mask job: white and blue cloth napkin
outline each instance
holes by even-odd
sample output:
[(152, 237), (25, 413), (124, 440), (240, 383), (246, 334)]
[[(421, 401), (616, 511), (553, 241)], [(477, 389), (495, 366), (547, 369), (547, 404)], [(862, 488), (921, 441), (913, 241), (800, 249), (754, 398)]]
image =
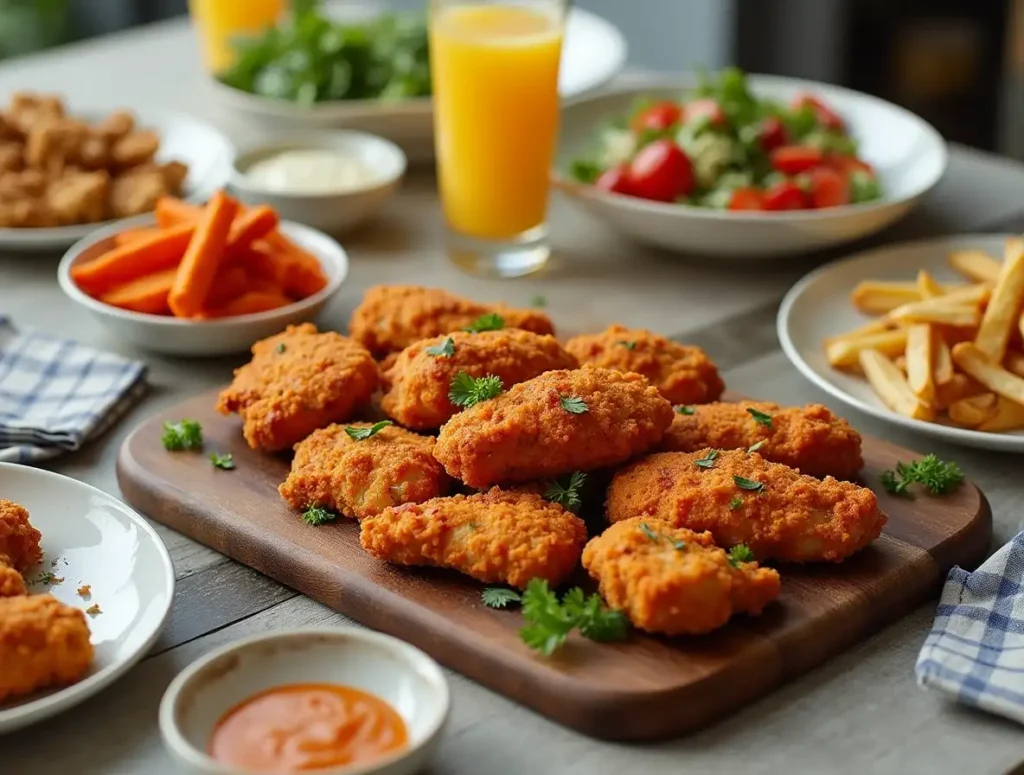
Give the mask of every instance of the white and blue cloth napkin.
[(140, 362), (90, 348), (72, 341), (33, 331), (19, 332), (6, 317), (0, 315), (0, 462), (34, 463), (80, 448), (87, 440), (102, 433), (131, 407), (145, 389), (145, 366)]
[(916, 670), (919, 686), (938, 691), (962, 703), (1024, 723), (1024, 533), (1020, 533), (972, 573), (955, 566), (947, 577), (934, 623), (917, 660)]

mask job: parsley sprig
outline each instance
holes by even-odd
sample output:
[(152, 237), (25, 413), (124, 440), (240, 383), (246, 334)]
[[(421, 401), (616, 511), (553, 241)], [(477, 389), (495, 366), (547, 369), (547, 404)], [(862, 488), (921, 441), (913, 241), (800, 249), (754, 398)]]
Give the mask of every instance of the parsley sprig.
[(319, 526), (335, 520), (339, 515), (335, 512), (322, 506), (310, 504), (303, 512), (302, 519), (308, 524), (314, 526)]
[(891, 494), (913, 499), (914, 495), (907, 488), (912, 484), (921, 484), (933, 495), (939, 496), (948, 494), (956, 490), (964, 480), (965, 474), (956, 462), (944, 462), (932, 453), (923, 458), (909, 463), (898, 462), (895, 468), (882, 473), (881, 480), (884, 488)]
[(705, 469), (712, 469), (719, 453), (717, 449), (712, 449), (707, 453), (705, 457), (695, 460), (694, 462), (697, 467)]
[(164, 422), (161, 440), (165, 449), (170, 451), (191, 450), (200, 449), (203, 445), (203, 436), (201, 423), (188, 419), (183, 419), (176, 423)]
[(747, 411), (756, 423), (770, 429), (772, 428), (772, 416), (748, 406)]
[(375, 423), (369, 427), (363, 427), (347, 426), (344, 428), (345, 432), (352, 440), (359, 441), (370, 438), (378, 433), (384, 428), (393, 425), (393, 422), (389, 420), (383, 420)]
[(630, 351), (634, 350), (636, 346), (636, 341), (626, 340), (620, 340), (615, 343), (619, 346), (621, 346)]
[(691, 407), (683, 405), (678, 405), (674, 407), (676, 413), (683, 415), (690, 416), (695, 414), (695, 410)]
[(764, 488), (764, 483), (753, 480), (740, 476), (734, 475), (733, 478), (735, 485), (741, 489), (756, 492), (761, 492)]
[(572, 414), (581, 414), (589, 412), (589, 408), (585, 401), (579, 396), (563, 396), (560, 396), (561, 407), (566, 411)]
[(425, 349), (426, 354), (436, 357), (451, 357), (455, 352), (454, 341), (452, 337), (448, 336), (441, 342)]
[(522, 596), (522, 610), (526, 625), (519, 630), (520, 638), (531, 648), (548, 657), (563, 645), (571, 632), (576, 628), (586, 638), (601, 642), (625, 640), (629, 624), (622, 612), (605, 608), (598, 593), (588, 596), (578, 587), (569, 590), (560, 601), (545, 580), (535, 578), (529, 582)]
[(739, 567), (740, 563), (754, 562), (755, 558), (753, 553), (745, 544), (738, 544), (730, 549), (728, 553), (728, 561), (734, 568)]
[(567, 476), (551, 481), (548, 485), (543, 497), (549, 501), (556, 503), (573, 513), (577, 513), (582, 504), (581, 490), (586, 480), (586, 473), (579, 471), (575, 471)]
[(500, 314), (492, 312), (482, 315), (462, 330), (472, 333), (479, 333), (485, 331), (492, 331), (504, 329), (505, 323), (504, 319)]
[(480, 402), (492, 399), (501, 394), (504, 388), (502, 381), (498, 376), (490, 375), (478, 378), (474, 378), (465, 372), (459, 372), (452, 381), (449, 390), (449, 399), (453, 404), (466, 408), (473, 406)]
[(517, 603), (521, 601), (522, 597), (519, 592), (510, 589), (497, 587), (483, 589), (481, 596), (482, 603), (491, 608), (501, 609), (505, 608), (511, 603)]
[(220, 454), (212, 451), (209, 456), (211, 462), (214, 467), (224, 470), (233, 470), (236, 466), (231, 453)]

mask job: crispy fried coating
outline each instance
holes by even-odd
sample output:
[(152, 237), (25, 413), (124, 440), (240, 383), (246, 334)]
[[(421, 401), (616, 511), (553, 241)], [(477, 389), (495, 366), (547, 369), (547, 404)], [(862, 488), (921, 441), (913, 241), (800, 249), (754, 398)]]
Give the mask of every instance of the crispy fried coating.
[(30, 524), (28, 511), (12, 501), (0, 499), (0, 597), (24, 594), (26, 589), (22, 573), (43, 559), (40, 545), (41, 533)]
[(617, 523), (587, 543), (582, 555), (583, 566), (599, 584), (599, 591), (609, 606), (624, 612), (635, 626), (646, 631), (671, 635), (708, 633), (724, 625), (734, 613), (760, 614), (764, 606), (779, 596), (780, 580), (777, 570), (759, 567), (757, 562), (731, 563), (725, 551), (715, 545), (711, 533), (675, 528), (665, 521), (636, 517)]
[(441, 346), (447, 339), (444, 335), (416, 343), (405, 349), (384, 376), (388, 389), (381, 402), (383, 411), (404, 426), (421, 429), (438, 428), (461, 409), (450, 401), (448, 396), (452, 379), (462, 371), (473, 377), (498, 376), (506, 388), (552, 370), (577, 368), (577, 360), (564, 350), (554, 337), (517, 329), (505, 329), (478, 333), (456, 332), (450, 334), (454, 351), (450, 356), (430, 354), (427, 349)]
[(641, 374), (658, 389), (665, 398), (674, 404), (704, 403), (718, 399), (725, 387), (715, 365), (700, 348), (677, 343), (645, 329), (630, 329), (614, 324), (601, 333), (574, 337), (566, 343), (566, 347), (580, 362), (614, 370)]
[(565, 580), (577, 565), (586, 537), (585, 525), (579, 517), (534, 493), (493, 488), (483, 493), (433, 499), (421, 504), (409, 504), (389, 509), (361, 521), (360, 541), (364, 549), (378, 559), (401, 565), (424, 565), (451, 568), (485, 583), (509, 585), (522, 588), (533, 578), (546, 579), (553, 587)]
[(320, 427), (347, 420), (356, 411), (368, 405), (378, 383), (377, 365), (368, 352), (357, 343), (334, 332), (319, 333), (312, 323), (289, 327), (282, 333), (257, 342), (252, 347), (253, 360), (235, 371), (233, 383), (220, 394), (216, 410), (224, 414), (236, 412), (243, 418), (243, 434), (250, 447), (272, 451), (289, 448)]
[(92, 661), (94, 652), (84, 614), (81, 610), (61, 603), (48, 594), (0, 598), (0, 704), (9, 698), (24, 695), (49, 686), (71, 684), (82, 678)]
[[(842, 561), (879, 536), (887, 518), (879, 508), (872, 490), (830, 477), (820, 480), (800, 473), (784, 465), (765, 460), (760, 454), (740, 450), (718, 451), (707, 449), (692, 453), (670, 452), (652, 454), (617, 472), (607, 492), (606, 509), (608, 520), (614, 523), (634, 517), (655, 518), (696, 531), (710, 530), (719, 546), (747, 545), (759, 561), (773, 559), (790, 562)], [(697, 459), (706, 461), (701, 467), (696, 464)]]
[[(300, 510), (312, 505), (327, 507), (349, 517), (360, 519), (379, 513), (385, 508), (410, 503), (419, 503), (444, 494), (451, 481), (433, 455), (435, 440), (397, 427), (385, 427), (369, 438), (355, 441), (345, 431), (346, 426), (332, 425), (316, 431), (295, 446), (295, 455), (289, 476), (279, 488), (280, 495), (293, 507)], [(371, 428), (371, 423), (354, 423), (346, 427)]]
[[(655, 446), (673, 419), (672, 406), (640, 375), (590, 367), (584, 369), (551, 371), (517, 385), (495, 398), (478, 404), (451, 418), (440, 431), (435, 453), (450, 475), (473, 487), (482, 488), (493, 484), (551, 478), (577, 470), (588, 470), (618, 464)], [(570, 412), (562, 402), (573, 398), (582, 400), (586, 410), (581, 413)]]
[(366, 293), (361, 304), (354, 310), (349, 325), (350, 335), (379, 357), (401, 350), (421, 340), (463, 329), (483, 315), (494, 312), (502, 315), (506, 328), (518, 328), (541, 334), (554, 334), (553, 324), (546, 315), (534, 309), (515, 309), (499, 305), (482, 304), (440, 290), (415, 286), (392, 285), (371, 287)]
[[(864, 464), (861, 452), (861, 436), (843, 419), (838, 417), (823, 405), (811, 403), (804, 407), (785, 407), (769, 402), (742, 401), (735, 403), (714, 403), (689, 407), (690, 415), (678, 413), (659, 446), (660, 451), (693, 452), (704, 448), (731, 449), (745, 449), (761, 443), (757, 450), (766, 460), (790, 466), (807, 475), (822, 477), (830, 475), (840, 479), (850, 479), (860, 471)], [(770, 427), (755, 420), (749, 409), (771, 416)]]

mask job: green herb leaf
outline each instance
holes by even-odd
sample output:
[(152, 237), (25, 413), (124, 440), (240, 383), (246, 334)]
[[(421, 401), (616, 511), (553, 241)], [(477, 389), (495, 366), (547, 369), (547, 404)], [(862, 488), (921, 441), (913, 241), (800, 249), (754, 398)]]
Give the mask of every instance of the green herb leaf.
[(563, 409), (572, 414), (581, 414), (589, 412), (588, 406), (583, 399), (577, 396), (560, 396), (560, 403)]
[(286, 352), (286, 344), (282, 342), (277, 345), (275, 349), (276, 353), (280, 354)]
[(570, 177), (578, 182), (588, 185), (593, 184), (601, 175), (604, 171), (601, 166), (592, 160), (584, 159), (575, 159), (570, 164), (568, 172)]
[(765, 484), (739, 476), (734, 475), (733, 478), (735, 484), (742, 489), (750, 491), (761, 492), (764, 488)]
[(733, 567), (738, 567), (740, 563), (754, 562), (755, 558), (753, 553), (745, 544), (738, 544), (730, 549), (728, 553), (728, 560)]
[(681, 540), (672, 539), (671, 541), (674, 549), (678, 551), (682, 551), (685, 550), (687, 545), (685, 541)]
[(636, 342), (634, 341), (621, 340), (616, 342), (617, 346), (621, 346), (630, 351), (634, 350), (636, 346)]
[(964, 480), (965, 474), (956, 463), (943, 461), (932, 453), (923, 458), (909, 463), (897, 462), (895, 469), (883, 472), (880, 479), (884, 487), (889, 493), (913, 499), (913, 495), (907, 488), (912, 484), (921, 484), (933, 495), (939, 496), (948, 494), (956, 490)]
[(752, 453), (758, 451), (764, 447), (767, 442), (767, 440), (762, 439), (754, 444), (747, 448), (747, 454)]
[(346, 434), (352, 439), (356, 441), (360, 441), (370, 438), (378, 433), (384, 428), (393, 425), (393, 422), (389, 420), (383, 420), (375, 423), (369, 427), (364, 427), (346, 426), (344, 429)]
[(209, 457), (213, 466), (220, 469), (227, 470), (232, 470), (236, 467), (231, 453), (219, 454), (215, 452), (212, 452)]
[(738, 496), (734, 496), (731, 500), (729, 504), (729, 510), (735, 510), (742, 507), (743, 503), (742, 498)]
[(161, 440), (165, 449), (170, 451), (191, 450), (202, 448), (203, 443), (202, 426), (195, 420), (183, 419), (176, 423), (164, 422)]
[(339, 515), (335, 512), (324, 507), (310, 504), (302, 513), (302, 519), (308, 524), (314, 526), (319, 526), (337, 519)]
[(772, 416), (748, 406), (747, 411), (752, 417), (756, 423), (770, 429), (772, 426)]
[(426, 354), (436, 357), (451, 357), (455, 352), (454, 342), (452, 337), (448, 335), (441, 343), (425, 348)]
[(505, 588), (492, 587), (484, 589), (481, 595), (481, 599), (484, 605), (491, 608), (502, 609), (511, 603), (520, 602), (522, 597), (517, 591)]
[(683, 415), (690, 416), (695, 415), (695, 410), (691, 407), (682, 405), (678, 405), (674, 407), (676, 413)]
[(640, 525), (640, 529), (649, 540), (655, 543), (657, 543), (659, 539), (659, 536), (651, 530), (647, 524), (642, 522)]
[(717, 459), (719, 453), (717, 449), (711, 449), (704, 458), (695, 460), (695, 466), (705, 469), (709, 469), (713, 468), (715, 460)]
[(462, 330), (473, 333), (478, 333), (486, 331), (492, 331), (504, 329), (505, 323), (504, 319), (500, 314), (491, 312), (480, 316), (472, 323)]
[(530, 648), (548, 656), (562, 646), (572, 630), (577, 628), (584, 637), (601, 642), (624, 640), (628, 632), (628, 622), (621, 612), (604, 608), (600, 596), (596, 594), (586, 597), (581, 589), (577, 587), (568, 591), (560, 602), (545, 580), (535, 578), (531, 580), (522, 596), (522, 611), (526, 625), (520, 629), (520, 637)]
[(581, 491), (586, 479), (586, 474), (577, 470), (568, 476), (550, 482), (544, 494), (544, 498), (560, 505), (573, 513), (577, 513), (582, 504)]
[(466, 408), (473, 406), (480, 402), (492, 399), (501, 394), (504, 388), (503, 384), (500, 378), (494, 375), (488, 375), (484, 377), (475, 378), (464, 372), (459, 372), (452, 381), (449, 392), (449, 399), (453, 404)]

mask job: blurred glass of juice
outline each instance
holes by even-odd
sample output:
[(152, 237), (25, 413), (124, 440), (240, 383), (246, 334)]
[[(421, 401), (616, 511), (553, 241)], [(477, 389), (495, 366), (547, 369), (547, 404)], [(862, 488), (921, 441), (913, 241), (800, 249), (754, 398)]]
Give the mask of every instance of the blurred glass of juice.
[(234, 62), (234, 53), (231, 43), (234, 38), (257, 35), (277, 23), (286, 6), (286, 0), (188, 0), (189, 10), (198, 35), (204, 64), (210, 73), (220, 73)]
[(567, 0), (474, 1), (470, 0), (431, 0), (430, 51), (434, 104), (435, 138), (441, 199), (449, 229), (450, 256), (458, 266), (474, 273), (495, 276), (518, 276), (541, 268), (548, 257), (545, 223), (549, 189), (549, 172), (554, 156), (559, 116), (558, 75)]

